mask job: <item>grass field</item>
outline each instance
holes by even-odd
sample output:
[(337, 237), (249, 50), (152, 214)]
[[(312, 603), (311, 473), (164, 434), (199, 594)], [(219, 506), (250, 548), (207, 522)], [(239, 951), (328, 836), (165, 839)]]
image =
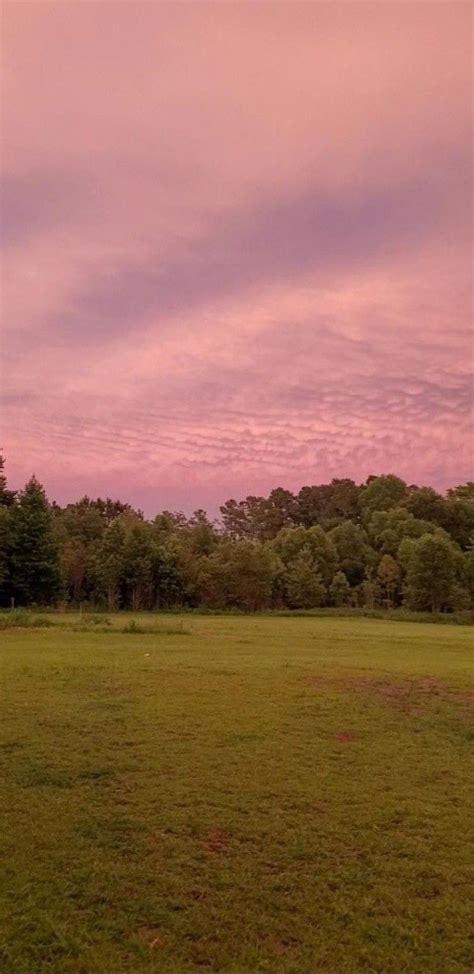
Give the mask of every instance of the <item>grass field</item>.
[(114, 618), (109, 631), (67, 628), (19, 629), (0, 631), (2, 793), (1, 972), (184, 972), (188, 971), (351, 972), (472, 972), (474, 959), (469, 920), (470, 865), (474, 860), (472, 837), (472, 628), (362, 619), (151, 616), (156, 633), (118, 632), (125, 619)]

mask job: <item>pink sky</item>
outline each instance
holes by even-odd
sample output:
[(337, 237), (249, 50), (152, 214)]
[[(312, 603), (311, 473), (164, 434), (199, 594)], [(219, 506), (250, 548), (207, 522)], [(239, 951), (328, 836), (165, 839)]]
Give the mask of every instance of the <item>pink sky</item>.
[(34, 470), (51, 496), (64, 503), (86, 493), (118, 496), (152, 513), (164, 507), (215, 510), (224, 499), (349, 476), (360, 482), (371, 473), (396, 472), (407, 480), (443, 488), (473, 477), (469, 374), (472, 363), (471, 50), (470, 5), (461, 2), (189, 3), (12, 0), (4, 3), (3, 156), (2, 441), (11, 485), (18, 488)]

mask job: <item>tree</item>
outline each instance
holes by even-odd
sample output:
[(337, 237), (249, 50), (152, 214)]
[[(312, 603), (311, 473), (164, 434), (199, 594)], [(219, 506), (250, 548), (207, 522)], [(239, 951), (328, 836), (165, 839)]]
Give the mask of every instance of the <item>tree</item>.
[(464, 567), (463, 572), (465, 587), (468, 594), (469, 602), (469, 607), (474, 607), (474, 535), (470, 546), (463, 556)]
[(352, 588), (359, 585), (363, 580), (367, 570), (374, 566), (376, 559), (376, 554), (370, 545), (367, 534), (361, 526), (349, 521), (345, 521), (329, 532), (328, 537), (336, 549), (338, 568), (345, 573)]
[(323, 514), (326, 507), (328, 495), (328, 485), (314, 485), (302, 487), (297, 497), (297, 518), (300, 524), (307, 528), (320, 524), (323, 519)]
[(427, 487), (411, 487), (406, 504), (407, 508), (415, 517), (426, 520), (444, 529), (459, 546), (464, 549), (468, 549), (470, 537), (474, 531), (474, 488), (472, 482), (468, 482), (448, 490), (447, 497), (443, 497), (431, 488)]
[(7, 481), (4, 472), (4, 468), (5, 462), (3, 457), (0, 453), (0, 507), (10, 507), (14, 504), (17, 492), (7, 489)]
[(351, 589), (345, 573), (339, 570), (334, 576), (329, 589), (330, 603), (336, 607), (340, 607), (348, 605), (350, 603), (351, 593)]
[(280, 487), (272, 490), (268, 498), (249, 495), (243, 501), (237, 502), (232, 499), (220, 508), (225, 533), (230, 537), (237, 538), (249, 538), (263, 542), (274, 538), (283, 527), (293, 525), (297, 519), (297, 503), (293, 493)]
[(474, 482), (470, 481), (447, 490), (448, 499), (453, 500), (457, 500), (468, 501), (474, 504)]
[(204, 604), (214, 608), (239, 608), (248, 611), (258, 611), (271, 605), (277, 580), (282, 570), (282, 565), (270, 546), (247, 540), (241, 540), (236, 542), (226, 541), (219, 545), (211, 555), (201, 560), (197, 589), (201, 600)]
[(393, 557), (388, 554), (384, 554), (377, 568), (377, 583), (383, 599), (388, 609), (393, 606), (395, 595), (396, 595), (400, 579), (400, 570), (399, 566)]
[(396, 507), (386, 511), (377, 511), (372, 514), (368, 526), (368, 533), (373, 544), (382, 554), (389, 554), (396, 558), (399, 546), (405, 537), (417, 538), (427, 533), (434, 533), (437, 529), (436, 525), (416, 518), (404, 507)]
[(54, 532), (61, 555), (61, 563), (67, 597), (76, 603), (90, 599), (94, 600), (94, 581), (92, 569), (96, 552), (106, 529), (106, 522), (96, 504), (86, 497), (76, 503), (67, 505), (64, 509), (55, 504), (52, 507)]
[(357, 593), (358, 604), (362, 607), (373, 609), (375, 605), (376, 590), (376, 586), (372, 579), (370, 572), (365, 579), (361, 582), (356, 591)]
[(297, 510), (296, 499), (291, 492), (280, 487), (272, 490), (268, 498), (262, 500), (256, 512), (254, 536), (262, 541), (271, 540), (276, 537), (280, 530), (294, 525), (297, 517)]
[(397, 506), (404, 501), (407, 495), (407, 486), (405, 482), (398, 477), (392, 474), (375, 477), (369, 477), (365, 486), (362, 490), (359, 497), (359, 505), (365, 519), (369, 519), (372, 514), (376, 511), (386, 511)]
[(347, 479), (333, 479), (327, 489), (324, 507), (322, 513), (322, 526), (328, 530), (345, 520), (352, 519), (356, 521), (359, 515), (359, 498), (360, 490), (352, 480)]
[(351, 480), (347, 479), (333, 479), (330, 484), (315, 486), (306, 486), (301, 489), (296, 499), (296, 509), (295, 520), (308, 528), (318, 524), (328, 530), (347, 519), (357, 520), (359, 511), (358, 505), (360, 488)]
[(62, 587), (59, 553), (53, 530), (52, 515), (44, 490), (34, 475), (18, 495), (18, 503), (12, 508), (11, 519), (10, 569), (11, 577), (10, 585), (11, 593), (16, 602), (25, 605), (32, 603), (49, 604), (56, 602), (60, 595)]
[(185, 515), (181, 512), (171, 512), (165, 510), (156, 516), (152, 522), (156, 537), (160, 540), (167, 539), (171, 536), (187, 526), (187, 520)]
[(291, 608), (309, 609), (321, 606), (326, 601), (327, 591), (320, 572), (315, 566), (313, 554), (310, 548), (303, 548), (289, 564), (283, 576), (283, 582), (287, 605)]
[(263, 502), (263, 498), (259, 498), (249, 496), (243, 500), (238, 502), (233, 499), (228, 500), (220, 509), (224, 531), (227, 536), (234, 539), (239, 539), (251, 537), (253, 532), (252, 527), (255, 509)]
[(10, 548), (11, 528), (11, 513), (8, 507), (0, 505), (0, 604), (6, 604), (8, 599), (9, 563)]
[(474, 533), (474, 502), (467, 492), (457, 495), (453, 492), (446, 502), (443, 526), (452, 538), (463, 550), (467, 550), (470, 544), (470, 540)]
[(303, 551), (310, 552), (313, 570), (319, 572), (325, 585), (329, 585), (333, 575), (336, 563), (336, 552), (330, 540), (320, 526), (316, 525), (308, 529), (302, 527), (282, 529), (272, 543), (272, 548), (287, 568)]
[(425, 535), (416, 540), (403, 542), (401, 555), (406, 565), (405, 591), (409, 608), (438, 612), (452, 608), (463, 564), (461, 551), (442, 532), (432, 535)]
[(218, 608), (238, 608), (250, 611), (271, 607), (311, 608), (322, 604), (374, 606), (376, 598), (381, 605), (408, 604), (415, 608), (463, 609), (474, 603), (474, 483), (461, 484), (442, 496), (430, 488), (408, 486), (394, 474), (371, 478), (361, 487), (348, 479), (333, 479), (331, 483), (302, 488), (296, 497), (283, 487), (274, 488), (267, 497), (249, 495), (242, 501), (229, 500), (222, 508), (222, 524), (212, 521), (201, 508), (190, 516), (164, 511), (149, 522), (142, 513), (117, 500), (85, 497), (62, 508), (54, 501), (50, 506), (42, 488), (34, 477), (20, 494), (8, 489), (0, 456), (0, 604), (8, 605), (12, 595), (19, 603), (54, 602), (60, 593), (72, 601), (105, 602), (110, 609), (209, 605)]
[(58, 526), (58, 530), (62, 529), (66, 537), (80, 542), (87, 548), (93, 543), (99, 541), (103, 535), (106, 527), (106, 521), (96, 503), (85, 497), (76, 503), (67, 505), (64, 509), (54, 508), (55, 519)]
[(106, 527), (110, 526), (115, 519), (122, 515), (130, 515), (143, 520), (143, 514), (139, 511), (135, 511), (130, 504), (122, 502), (118, 500), (113, 500), (108, 497), (105, 500), (99, 497), (91, 502), (88, 497), (82, 500), (89, 502), (99, 513)]
[(95, 555), (93, 565), (93, 572), (95, 579), (97, 594), (105, 598), (107, 608), (112, 611), (120, 606), (120, 598), (125, 566), (125, 550), (126, 532), (123, 518), (117, 517), (107, 528)]
[(433, 489), (429, 487), (418, 487), (414, 485), (409, 489), (404, 505), (407, 509), (415, 518), (433, 523), (438, 526), (444, 527), (445, 513), (445, 499)]
[(153, 579), (153, 604), (158, 609), (178, 607), (192, 600), (187, 598), (188, 594), (186, 590), (186, 579), (176, 552), (171, 544), (165, 542), (154, 546), (152, 571)]
[(180, 539), (192, 556), (197, 557), (211, 553), (217, 544), (218, 538), (215, 523), (210, 521), (205, 511), (200, 509), (194, 512), (184, 528), (180, 533)]
[(125, 522), (126, 529), (122, 552), (124, 593), (125, 602), (134, 611), (151, 608), (153, 601), (153, 581), (154, 547), (153, 537), (149, 525), (139, 520)]
[(86, 574), (87, 566), (87, 550), (83, 543), (73, 538), (64, 542), (60, 549), (61, 557), (62, 572), (67, 595), (75, 602), (81, 601), (84, 595), (83, 586)]
[(0, 604), (6, 604), (10, 596), (9, 587), (11, 543), (12, 529), (12, 508), (15, 502), (16, 493), (7, 489), (7, 482), (4, 473), (4, 458), (0, 454)]

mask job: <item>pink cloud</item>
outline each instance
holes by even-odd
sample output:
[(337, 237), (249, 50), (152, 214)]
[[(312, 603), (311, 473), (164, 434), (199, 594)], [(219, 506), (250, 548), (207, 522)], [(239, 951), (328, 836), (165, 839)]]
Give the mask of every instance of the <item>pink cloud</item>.
[(34, 470), (58, 500), (71, 499), (82, 492), (118, 494), (152, 511), (164, 506), (215, 506), (227, 496), (348, 476), (395, 470), (407, 479), (444, 487), (471, 476), (469, 409), (470, 321), (472, 306), (470, 195), (471, 145), (469, 6), (462, 4), (259, 4), (39, 3), (6, 5), (4, 113), (3, 440), (12, 482), (17, 486)]

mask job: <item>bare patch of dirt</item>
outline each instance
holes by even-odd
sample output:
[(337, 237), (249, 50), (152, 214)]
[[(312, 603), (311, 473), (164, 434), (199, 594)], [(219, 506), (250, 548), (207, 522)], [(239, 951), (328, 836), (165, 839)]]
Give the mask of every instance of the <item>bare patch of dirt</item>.
[(329, 810), (329, 802), (322, 800), (312, 802), (311, 806), (311, 810), (321, 815), (327, 814)]
[(356, 738), (355, 734), (351, 731), (340, 731), (336, 733), (336, 740), (342, 743), (346, 743), (353, 742)]
[(440, 702), (454, 705), (462, 710), (464, 716), (474, 715), (474, 695), (454, 689), (445, 683), (432, 677), (426, 677), (418, 679), (406, 679), (395, 683), (384, 681), (374, 681), (368, 689), (385, 702), (406, 713), (415, 716), (423, 716), (430, 704)]
[(270, 950), (274, 954), (281, 956), (285, 954), (287, 950), (286, 944), (279, 939), (275, 934), (263, 932), (257, 935), (258, 944), (262, 946), (266, 951)]
[(204, 845), (208, 852), (216, 854), (222, 854), (226, 852), (229, 842), (229, 834), (219, 828), (215, 828), (208, 831), (205, 837)]
[(428, 706), (437, 701), (454, 705), (460, 709), (465, 718), (474, 718), (474, 691), (457, 689), (432, 676), (420, 677), (401, 677), (354, 675), (356, 676), (328, 677), (322, 678), (306, 677), (306, 684), (322, 691), (328, 687), (340, 692), (353, 692), (366, 694), (395, 709), (412, 716), (423, 716), (427, 711)]

